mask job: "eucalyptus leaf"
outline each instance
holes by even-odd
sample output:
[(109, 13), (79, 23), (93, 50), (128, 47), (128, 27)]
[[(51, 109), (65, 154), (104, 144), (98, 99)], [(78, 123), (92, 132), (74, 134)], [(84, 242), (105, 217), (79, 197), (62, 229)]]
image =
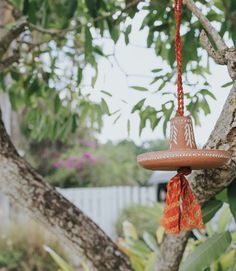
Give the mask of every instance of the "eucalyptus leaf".
[(185, 260), (180, 267), (179, 271), (185, 271), (196, 270), (200, 271), (203, 270), (208, 267), (211, 263), (219, 258), (226, 250), (229, 246), (231, 242), (231, 236), (230, 234), (227, 230), (226, 232), (218, 234), (216, 234), (210, 238), (208, 238), (205, 242), (201, 244), (197, 247), (194, 250)]
[(139, 91), (148, 91), (148, 89), (144, 87), (138, 86), (131, 86), (131, 88), (132, 88)]
[(107, 103), (102, 97), (101, 102), (101, 104), (103, 109), (107, 115), (110, 115), (110, 111)]
[(146, 98), (145, 98), (141, 100), (136, 104), (134, 106), (132, 109), (131, 113), (135, 113), (133, 112), (141, 110), (146, 100)]
[(235, 82), (231, 81), (227, 83), (222, 85), (222, 86), (220, 87), (225, 88), (229, 86), (233, 85), (233, 83)]

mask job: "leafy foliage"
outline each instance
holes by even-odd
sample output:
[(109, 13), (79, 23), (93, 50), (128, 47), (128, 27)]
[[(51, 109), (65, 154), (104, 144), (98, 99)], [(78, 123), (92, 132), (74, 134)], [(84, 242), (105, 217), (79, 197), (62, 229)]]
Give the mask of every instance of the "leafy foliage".
[(186, 258), (183, 264), (180, 269), (180, 271), (193, 270), (203, 270), (210, 265), (213, 261), (218, 260), (218, 259), (222, 253), (223, 254), (229, 246), (231, 242), (231, 236), (230, 234), (227, 230), (226, 232), (218, 234), (216, 234), (200, 245)]
[[(229, 202), (230, 200), (226, 199), (227, 193), (221, 193), (217, 200), (213, 198), (205, 204), (202, 209), (203, 219), (206, 224), (206, 229), (199, 231), (194, 229), (193, 234), (188, 242), (180, 268), (180, 270), (228, 271), (233, 271), (236, 265), (236, 253), (235, 249), (236, 241), (236, 232), (235, 223), (233, 223), (233, 216), (230, 211), (229, 204), (224, 202)], [(135, 271), (154, 271), (159, 262), (156, 262), (160, 253), (159, 246), (163, 238), (164, 230), (159, 224), (162, 213), (162, 208), (158, 205), (153, 207), (135, 206), (125, 209), (118, 222), (119, 235), (123, 237), (118, 240), (118, 244), (124, 253), (129, 257)], [(123, 219), (123, 233), (120, 232), (120, 226)], [(155, 228), (150, 222), (156, 223)], [(221, 202), (220, 198), (225, 200)], [(146, 223), (149, 219), (149, 223)]]
[(128, 207), (123, 210), (116, 223), (116, 229), (118, 236), (122, 236), (123, 235), (123, 231), (122, 230), (123, 226), (122, 225), (124, 221), (128, 221), (134, 225), (136, 225), (136, 231), (138, 236), (141, 237), (145, 231), (150, 233), (151, 235), (155, 235), (157, 227), (157, 226), (160, 222), (162, 212), (162, 208), (163, 207), (158, 204), (154, 204), (153, 206), (144, 206), (136, 205)]
[[(165, 72), (159, 66), (151, 71), (153, 78), (149, 86), (133, 86), (133, 90), (149, 92), (151, 98), (134, 105), (132, 113), (138, 113), (140, 120), (140, 134), (146, 125), (150, 122), (150, 127), (154, 130), (158, 125), (162, 125), (165, 134), (168, 120), (175, 114), (175, 91), (169, 91), (176, 82), (176, 67), (174, 51), (174, 36), (175, 28), (173, 6), (170, 0), (161, 3), (154, 1), (143, 1), (138, 4), (134, 1), (122, 1), (88, 0), (84, 1), (46, 0), (42, 1), (36, 0), (11, 0), (12, 5), (22, 14), (26, 16), (29, 23), (28, 29), (18, 39), (17, 44), (21, 57), (20, 61), (3, 72), (0, 77), (0, 85), (2, 90), (8, 92), (14, 109), (24, 113), (23, 131), (30, 137), (38, 140), (47, 139), (55, 140), (59, 138), (65, 141), (71, 133), (89, 126), (99, 130), (102, 126), (103, 115), (113, 115), (110, 111), (104, 92), (100, 91), (101, 97), (100, 101), (95, 102), (91, 97), (91, 92), (96, 86), (96, 81), (99, 75), (98, 64), (101, 58), (111, 61), (113, 57), (99, 41), (104, 39), (111, 39), (115, 45), (118, 40), (125, 39), (125, 43), (129, 45), (132, 32), (132, 18), (138, 14), (144, 14), (140, 30), (147, 31), (147, 47), (155, 50), (156, 54), (168, 67)], [(194, 117), (196, 124), (200, 124), (198, 112), (203, 111), (206, 115), (210, 113), (208, 98), (214, 98), (206, 78), (209, 71), (209, 63), (199, 44), (198, 38), (201, 25), (184, 6), (183, 13), (183, 63), (184, 83), (186, 87), (186, 109)], [(235, 5), (234, 0), (223, 1), (215, 0), (210, 3), (203, 0), (198, 1), (205, 6), (204, 11), (207, 17), (214, 23), (220, 23), (220, 34), (228, 36), (232, 41), (236, 41), (235, 18)], [(161, 106), (151, 106), (149, 101), (155, 99), (161, 99)], [(121, 113), (118, 111), (113, 114), (116, 122)]]
[(144, 232), (142, 237), (139, 239), (135, 227), (129, 221), (123, 221), (123, 228), (124, 238), (119, 238), (117, 242), (119, 247), (129, 258), (131, 262), (132, 266), (135, 271), (154, 271), (155, 269), (157, 254), (159, 251), (159, 245), (157, 242), (157, 237), (153, 236), (147, 232)]

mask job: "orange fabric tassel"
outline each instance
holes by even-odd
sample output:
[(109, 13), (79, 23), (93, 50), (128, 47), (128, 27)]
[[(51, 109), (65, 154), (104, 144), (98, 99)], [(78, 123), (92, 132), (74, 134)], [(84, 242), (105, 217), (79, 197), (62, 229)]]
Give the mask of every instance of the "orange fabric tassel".
[(191, 173), (191, 168), (180, 168), (178, 172), (170, 181), (167, 186), (166, 207), (165, 205), (164, 214), (161, 221), (161, 225), (165, 228), (166, 233), (175, 234), (179, 234), (180, 232), (189, 230), (197, 228), (203, 230), (204, 226), (202, 219), (201, 208), (197, 201), (196, 197), (192, 191), (188, 182), (185, 177)]

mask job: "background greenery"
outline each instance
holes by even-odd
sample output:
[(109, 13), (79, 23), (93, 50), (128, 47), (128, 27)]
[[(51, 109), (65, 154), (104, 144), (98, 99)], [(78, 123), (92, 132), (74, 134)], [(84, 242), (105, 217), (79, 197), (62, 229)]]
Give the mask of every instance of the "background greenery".
[[(155, 48), (156, 55), (162, 60), (161, 64), (150, 72), (151, 78), (149, 86), (128, 86), (135, 91), (147, 92), (147, 97), (134, 104), (130, 114), (138, 114), (140, 119), (140, 132), (148, 124), (154, 131), (160, 124), (165, 134), (168, 121), (175, 113), (175, 91), (170, 91), (176, 81), (176, 67), (174, 49), (174, 40), (175, 26), (172, 0), (161, 2), (155, 0), (143, 1), (88, 0), (84, 1), (74, 0), (14, 0), (9, 1), (19, 12), (26, 16), (29, 23), (27, 31), (19, 37), (16, 44), (21, 56), (19, 62), (5, 70), (0, 77), (0, 88), (4, 91), (9, 93), (11, 102), (14, 109), (23, 112), (22, 129), (27, 136), (37, 140), (48, 139), (65, 141), (71, 133), (89, 127), (98, 131), (101, 129), (104, 115), (109, 115), (116, 122), (120, 120), (121, 110), (110, 112), (108, 98), (113, 98), (109, 90), (96, 89), (96, 82), (99, 73), (98, 64), (102, 58), (113, 63), (116, 58), (115, 51), (107, 52), (101, 40), (106, 39), (113, 41), (114, 49), (119, 39), (123, 39), (128, 45), (132, 31), (132, 18), (138, 13), (145, 14), (140, 30), (147, 30), (146, 42), (147, 48)], [(183, 68), (187, 114), (191, 112), (196, 124), (200, 124), (199, 115), (200, 110), (206, 115), (211, 112), (208, 103), (209, 99), (215, 99), (207, 80), (209, 72), (209, 60), (207, 54), (201, 48), (198, 38), (201, 28), (200, 24), (184, 6), (183, 8)], [(228, 39), (229, 43), (234, 43), (236, 34), (235, 26), (236, 6), (234, 0), (216, 0), (210, 1), (202, 0), (197, 2), (204, 4), (204, 12), (213, 24), (217, 24), (220, 34)], [(91, 97), (91, 93), (95, 88), (99, 96), (99, 101), (94, 101)], [(152, 99), (159, 100), (158, 105), (154, 107), (149, 104)], [(132, 124), (128, 119), (127, 127), (128, 131)], [(6, 76), (13, 79), (6, 84)], [(167, 69), (162, 69), (164, 63)]]
[(68, 261), (69, 260), (68, 253), (65, 248), (63, 248), (57, 239), (35, 223), (29, 220), (27, 224), (22, 224), (18, 222), (17, 224), (13, 223), (4, 226), (3, 223), (1, 227), (0, 238), (0, 268), (6, 268), (2, 270), (11, 271), (53, 271), (57, 270), (57, 266), (45, 250), (43, 245), (48, 245), (58, 252), (63, 257)]
[(164, 140), (160, 140), (144, 142), (142, 145), (136, 145), (134, 142), (126, 140), (116, 143), (108, 142), (104, 144), (99, 143), (94, 137), (87, 137), (83, 139), (82, 137), (72, 140), (70, 144), (65, 144), (58, 141), (55, 144), (49, 141), (39, 142), (39, 143), (32, 141), (29, 149), (26, 155), (28, 159), (38, 170), (52, 185), (60, 187), (91, 187), (119, 185), (146, 185), (149, 178), (153, 172), (142, 169), (137, 163), (136, 158), (138, 154), (155, 149), (160, 150), (167, 148), (167, 142)]

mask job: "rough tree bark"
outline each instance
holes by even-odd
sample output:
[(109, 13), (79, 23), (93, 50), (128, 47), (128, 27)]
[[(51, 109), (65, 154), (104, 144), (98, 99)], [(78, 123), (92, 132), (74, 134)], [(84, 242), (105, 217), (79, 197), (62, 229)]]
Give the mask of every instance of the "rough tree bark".
[(62, 237), (78, 251), (88, 259), (97, 270), (104, 271), (113, 270), (128, 271), (132, 270), (129, 261), (107, 235), (90, 219), (82, 212), (47, 183), (43, 181), (42, 177), (34, 171), (34, 169), (22, 158), (18, 155), (5, 130), (2, 120), (0, 120), (0, 188), (9, 198), (18, 203), (24, 208), (35, 218), (39, 220), (49, 228), (53, 230), (57, 235)]

